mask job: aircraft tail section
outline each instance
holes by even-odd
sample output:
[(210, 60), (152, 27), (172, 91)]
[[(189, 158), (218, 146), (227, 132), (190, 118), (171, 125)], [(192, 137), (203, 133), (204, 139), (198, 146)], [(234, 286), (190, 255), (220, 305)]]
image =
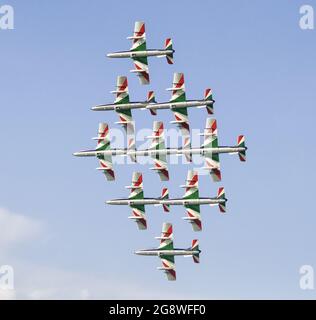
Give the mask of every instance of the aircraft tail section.
[[(169, 192), (168, 188), (163, 188), (162, 190), (162, 194), (160, 198), (161, 200), (165, 200), (169, 199)], [(163, 205), (164, 212), (170, 212), (170, 205), (168, 204), (163, 204), (162, 207)]]
[[(154, 91), (149, 91), (147, 95), (147, 103), (156, 103), (155, 96), (155, 95)], [(156, 116), (157, 114), (157, 110), (153, 108), (150, 108), (149, 110), (152, 115)]]
[[(168, 38), (165, 41), (165, 50), (171, 50), (173, 51), (172, 39)], [(173, 52), (168, 54), (167, 53), (166, 57), (168, 64), (173, 64), (174, 62), (173, 56)]]
[(245, 148), (243, 151), (239, 151), (239, 153), (238, 153), (240, 161), (246, 161), (246, 152), (245, 139), (244, 135), (239, 135), (237, 139), (237, 143), (238, 147)]
[(226, 212), (226, 205), (225, 190), (224, 187), (220, 187), (218, 190), (217, 197), (217, 199), (221, 199), (225, 200), (224, 202), (221, 202), (217, 205), (219, 205), (219, 209), (222, 213)]
[(198, 263), (200, 262), (200, 258), (199, 256), (200, 252), (199, 247), (199, 241), (197, 239), (193, 239), (195, 240), (192, 240), (192, 244), (191, 249), (193, 251), (198, 251), (198, 252), (193, 254), (192, 256), (194, 263)]
[[(205, 90), (204, 99), (206, 101), (213, 101), (212, 93), (212, 89), (209, 88)], [(214, 112), (213, 108), (213, 104), (209, 105), (206, 105), (206, 109), (208, 114), (212, 115)]]

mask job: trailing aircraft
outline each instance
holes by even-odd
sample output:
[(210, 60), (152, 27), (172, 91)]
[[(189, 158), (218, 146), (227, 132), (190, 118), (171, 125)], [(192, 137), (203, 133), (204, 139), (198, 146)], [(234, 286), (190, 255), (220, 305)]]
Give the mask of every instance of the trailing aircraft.
[(127, 51), (123, 51), (112, 53), (107, 54), (107, 57), (114, 58), (131, 58), (134, 62), (135, 69), (129, 71), (138, 75), (141, 84), (149, 84), (150, 82), (148, 63), (147, 57), (153, 56), (162, 57), (166, 57), (168, 64), (173, 64), (173, 55), (175, 51), (172, 46), (172, 41), (170, 38), (166, 39), (164, 49), (147, 49), (146, 42), (145, 23), (139, 21), (135, 22), (135, 23), (133, 36), (126, 38), (132, 41), (132, 45), (131, 49)]
[(149, 110), (152, 115), (157, 115), (157, 110), (170, 109), (174, 114), (175, 120), (170, 122), (179, 126), (180, 129), (183, 136), (188, 136), (190, 132), (187, 108), (194, 107), (200, 108), (205, 107), (209, 115), (214, 113), (213, 106), (214, 102), (211, 89), (209, 88), (205, 90), (204, 99), (198, 100), (187, 100), (186, 97), (184, 75), (183, 73), (174, 73), (173, 80), (173, 84), (171, 88), (165, 89), (172, 92), (171, 98), (169, 102), (164, 102), (158, 103), (155, 99), (155, 95), (153, 91), (149, 91), (147, 97), (146, 101), (131, 102), (129, 97), (128, 84), (128, 79), (124, 76), (118, 76), (117, 81), (116, 90), (110, 92), (116, 94), (116, 98), (113, 104), (103, 104), (90, 108), (95, 111), (106, 111), (115, 110), (119, 115), (119, 124), (122, 124), (126, 128), (127, 125), (133, 123), (131, 110), (136, 109)]
[(185, 207), (187, 216), (182, 218), (190, 223), (191, 223), (194, 231), (202, 231), (202, 224), (200, 212), (200, 205), (204, 205), (208, 204), (212, 206), (218, 205), (220, 212), (222, 213), (226, 212), (226, 204), (227, 200), (225, 197), (225, 191), (223, 187), (220, 187), (216, 197), (199, 197), (198, 180), (198, 173), (192, 170), (189, 170), (187, 175), (186, 184), (179, 187), (185, 188), (185, 193), (183, 197), (171, 199), (169, 197), (169, 192), (167, 188), (163, 188), (161, 197), (157, 198), (145, 198), (143, 190), (143, 180), (142, 173), (138, 172), (133, 172), (132, 182), (131, 186), (127, 186), (126, 188), (131, 190), (129, 197), (126, 199), (121, 199), (107, 200), (105, 204), (114, 205), (129, 205), (132, 209), (132, 215), (128, 218), (135, 221), (139, 229), (142, 230), (147, 229), (147, 222), (145, 212), (145, 206), (148, 205), (162, 206), (165, 213), (170, 211), (170, 206), (177, 205), (181, 205)]
[(157, 256), (161, 259), (162, 267), (157, 267), (157, 269), (165, 272), (169, 281), (176, 281), (175, 256), (192, 256), (194, 263), (199, 263), (201, 250), (199, 248), (199, 241), (195, 239), (192, 243), (191, 247), (184, 249), (174, 248), (173, 241), (173, 229), (172, 224), (168, 223), (163, 223), (161, 235), (160, 237), (156, 237), (156, 239), (160, 240), (160, 244), (158, 248), (148, 249), (143, 249), (135, 251), (135, 254), (139, 255), (150, 256)]
[(180, 148), (166, 148), (163, 133), (163, 123), (159, 121), (155, 121), (153, 125), (153, 135), (146, 138), (152, 139), (152, 145), (147, 149), (139, 150), (135, 148), (111, 149), (110, 145), (109, 130), (107, 123), (100, 123), (98, 137), (94, 139), (98, 140), (97, 148), (93, 150), (87, 150), (76, 152), (72, 155), (80, 157), (98, 157), (101, 167), (96, 168), (103, 171), (108, 180), (114, 180), (114, 174), (112, 160), (112, 156), (130, 156), (133, 161), (136, 161), (138, 156), (152, 156), (155, 166), (149, 169), (154, 170), (159, 174), (161, 180), (165, 181), (169, 180), (169, 174), (167, 164), (167, 155), (184, 155), (189, 162), (194, 154), (202, 155), (205, 159), (205, 166), (202, 168), (209, 172), (214, 181), (221, 181), (221, 175), (219, 155), (223, 153), (238, 154), (240, 161), (246, 161), (246, 152), (245, 139), (243, 135), (238, 136), (236, 146), (218, 146), (217, 123), (215, 119), (211, 118), (207, 118), (204, 133), (200, 134), (204, 137), (204, 142), (201, 147), (192, 148), (190, 143), (184, 145)]

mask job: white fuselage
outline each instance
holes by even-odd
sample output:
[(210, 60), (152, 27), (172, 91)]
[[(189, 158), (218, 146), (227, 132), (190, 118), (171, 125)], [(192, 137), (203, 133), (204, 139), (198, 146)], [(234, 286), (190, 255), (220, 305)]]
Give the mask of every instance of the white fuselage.
[(229, 146), (221, 146), (214, 148), (193, 148), (189, 149), (177, 148), (169, 148), (156, 150), (156, 149), (135, 150), (131, 149), (114, 149), (98, 151), (94, 150), (80, 151), (73, 154), (74, 156), (85, 157), (89, 157), (101, 155), (124, 156), (144, 156), (167, 155), (178, 155), (193, 154), (197, 154), (202, 155), (210, 153), (216, 154), (225, 153), (235, 153), (242, 152), (246, 151), (247, 147)]
[(107, 204), (114, 205), (169, 205), (197, 205), (216, 204), (225, 203), (227, 199), (209, 198), (187, 199), (170, 199), (150, 198), (146, 198), (142, 199), (115, 199), (106, 201)]
[(118, 52), (110, 53), (107, 54), (107, 57), (114, 58), (131, 58), (155, 56), (164, 56), (169, 54), (170, 55), (174, 53), (175, 52), (174, 50), (154, 49), (147, 49), (149, 50), (139, 51), (122, 51)]
[(212, 100), (186, 100), (188, 101), (180, 102), (176, 102), (150, 103), (145, 101), (143, 102), (133, 102), (125, 104), (108, 104), (100, 105), (90, 108), (94, 111), (103, 111), (118, 110), (141, 109), (149, 109), (147, 110), (153, 109), (155, 110), (168, 109), (196, 107), (208, 105), (213, 105), (214, 101)]
[(194, 254), (198, 254), (202, 251), (198, 250), (182, 249), (165, 250), (153, 249), (152, 249), (141, 249), (143, 250), (138, 250), (134, 252), (135, 254), (140, 255), (154, 256), (158, 256), (158, 257), (162, 255), (179, 256), (179, 255), (184, 256), (191, 256)]

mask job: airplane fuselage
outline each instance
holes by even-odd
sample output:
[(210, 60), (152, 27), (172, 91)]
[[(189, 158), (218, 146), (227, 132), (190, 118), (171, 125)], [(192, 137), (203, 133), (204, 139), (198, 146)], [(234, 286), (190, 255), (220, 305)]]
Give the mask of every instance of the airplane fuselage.
[(72, 155), (82, 157), (89, 157), (101, 155), (124, 156), (144, 156), (167, 155), (176, 155), (195, 154), (202, 155), (210, 153), (216, 154), (227, 153), (235, 153), (247, 151), (247, 147), (229, 146), (220, 146), (215, 148), (193, 148), (189, 149), (177, 148), (169, 148), (156, 150), (156, 149), (135, 150), (129, 149), (114, 149), (98, 151), (94, 150), (89, 150), (76, 152)]
[(106, 201), (107, 204), (114, 205), (169, 205), (201, 205), (212, 204), (216, 205), (217, 204), (224, 203), (224, 205), (227, 200), (226, 199), (210, 198), (187, 199), (170, 199), (150, 198), (146, 198), (142, 199), (115, 199)]
[(198, 254), (202, 251), (199, 250), (183, 249), (163, 250), (157, 249), (141, 249), (143, 250), (139, 250), (135, 251), (135, 254), (140, 255), (154, 256), (158, 256), (158, 257), (162, 255), (171, 256), (180, 256), (178, 255), (185, 256), (191, 256), (194, 254)]
[(176, 102), (150, 103), (145, 101), (143, 102), (133, 102), (125, 104), (108, 104), (100, 105), (90, 108), (94, 111), (103, 111), (118, 110), (141, 109), (149, 109), (147, 110), (153, 109), (157, 110), (164, 109), (187, 108), (192, 107), (196, 107), (208, 105), (213, 105), (214, 101), (212, 100), (187, 100), (183, 102)]
[(121, 51), (107, 54), (107, 57), (114, 58), (135, 58), (139, 57), (139, 58), (143, 57), (156, 56), (164, 56), (170, 54), (170, 55), (174, 53), (175, 52), (174, 50), (154, 49), (147, 49), (149, 50), (139, 51), (130, 51), (132, 50), (125, 51)]

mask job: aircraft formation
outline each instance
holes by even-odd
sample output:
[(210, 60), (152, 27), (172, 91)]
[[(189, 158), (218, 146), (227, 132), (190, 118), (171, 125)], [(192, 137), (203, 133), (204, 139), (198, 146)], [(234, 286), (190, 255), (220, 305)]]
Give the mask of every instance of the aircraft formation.
[[(246, 150), (245, 139), (243, 135), (237, 136), (237, 145), (227, 146), (219, 145), (217, 131), (217, 120), (207, 116), (204, 131), (201, 135), (205, 138), (200, 147), (191, 147), (190, 128), (188, 113), (188, 108), (205, 108), (208, 115), (213, 115), (215, 102), (211, 89), (207, 88), (202, 99), (186, 100), (184, 73), (174, 73), (172, 87), (167, 89), (171, 94), (170, 100), (165, 102), (156, 102), (154, 91), (149, 91), (145, 101), (130, 101), (128, 86), (128, 80), (126, 76), (117, 76), (116, 90), (110, 92), (116, 95), (114, 103), (100, 104), (91, 108), (94, 111), (115, 111), (119, 118), (118, 124), (122, 125), (125, 130), (127, 139), (127, 147), (111, 149), (110, 129), (108, 123), (100, 123), (96, 139), (97, 144), (95, 149), (75, 152), (73, 156), (82, 157), (96, 157), (99, 162), (98, 170), (102, 171), (108, 181), (115, 181), (115, 172), (112, 160), (113, 157), (128, 156), (133, 162), (137, 162), (138, 157), (148, 157), (152, 158), (153, 165), (150, 169), (157, 172), (162, 182), (170, 179), (167, 156), (174, 155), (183, 155), (188, 163), (192, 162), (192, 155), (199, 155), (204, 157), (204, 168), (216, 183), (222, 180), (222, 174), (220, 164), (220, 154), (237, 154), (242, 162), (246, 161)], [(216, 197), (200, 197), (198, 185), (199, 177), (197, 172), (193, 170), (188, 170), (187, 177), (185, 184), (181, 186), (185, 191), (182, 198), (170, 198), (168, 189), (163, 186), (161, 196), (155, 197), (144, 197), (143, 184), (143, 176), (141, 172), (133, 172), (131, 186), (127, 186), (131, 194), (126, 198), (107, 200), (105, 204), (127, 206), (131, 207), (132, 215), (127, 218), (135, 221), (139, 230), (146, 230), (148, 222), (145, 212), (145, 207), (150, 205), (161, 206), (164, 212), (169, 212), (171, 206), (179, 205), (185, 207), (186, 215), (183, 219), (189, 222), (192, 226), (193, 231), (202, 231), (202, 223), (200, 205), (218, 206), (221, 213), (226, 212), (226, 202), (225, 191), (223, 187), (219, 187)], [(106, 54), (111, 58), (131, 58), (134, 63), (135, 69), (129, 71), (137, 74), (142, 85), (150, 84), (150, 78), (147, 58), (152, 56), (161, 57), (166, 57), (168, 64), (173, 64), (173, 56), (174, 52), (171, 38), (166, 39), (164, 49), (147, 49), (146, 41), (145, 24), (139, 21), (135, 23), (133, 36), (127, 38), (133, 41), (130, 50)], [(157, 116), (157, 110), (170, 109), (176, 119), (170, 122), (177, 125), (181, 133), (183, 143), (181, 147), (166, 147), (164, 136), (164, 123), (160, 121), (154, 121), (152, 135), (146, 138), (151, 139), (151, 145), (145, 149), (138, 149), (135, 140), (135, 122), (132, 116), (132, 109), (148, 110), (152, 116)], [(158, 256), (161, 260), (163, 266), (158, 268), (166, 273), (168, 280), (176, 280), (175, 262), (174, 257), (179, 255), (184, 256), (192, 256), (194, 262), (199, 263), (200, 248), (198, 239), (193, 240), (191, 247), (184, 249), (176, 249), (173, 245), (173, 226), (168, 222), (163, 223), (161, 236), (156, 238), (160, 240), (159, 248), (137, 250), (134, 254), (141, 255)]]

